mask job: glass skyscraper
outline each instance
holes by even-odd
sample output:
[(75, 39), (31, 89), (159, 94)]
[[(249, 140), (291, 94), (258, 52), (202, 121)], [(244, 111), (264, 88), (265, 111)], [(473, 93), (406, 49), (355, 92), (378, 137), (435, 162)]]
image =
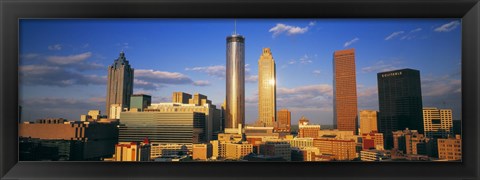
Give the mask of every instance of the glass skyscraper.
[(226, 37), (227, 42), (226, 53), (226, 111), (225, 128), (238, 128), (240, 123), (243, 128), (245, 120), (245, 53), (245, 39), (243, 36), (236, 34)]
[(385, 148), (389, 149), (393, 147), (393, 138), (392, 131), (403, 130), (408, 127), (411, 130), (416, 130), (423, 135), (424, 130), (423, 123), (423, 113), (420, 75), (420, 71), (412, 69), (401, 69), (392, 71), (377, 73), (378, 88), (379, 108), (379, 113), (378, 128), (379, 132), (384, 134), (385, 141)]

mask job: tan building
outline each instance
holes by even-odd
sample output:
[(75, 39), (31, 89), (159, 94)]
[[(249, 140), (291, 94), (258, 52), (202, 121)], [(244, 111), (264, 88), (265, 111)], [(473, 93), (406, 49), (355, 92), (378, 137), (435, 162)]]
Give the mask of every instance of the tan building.
[(99, 120), (101, 117), (101, 111), (99, 110), (89, 110), (88, 112), (88, 116), (89, 116), (94, 120)]
[(275, 62), (271, 53), (270, 48), (263, 48), (263, 52), (258, 61), (258, 111), (259, 115), (258, 122), (261, 126), (274, 127), (276, 123), (277, 118), (276, 117), (276, 71)]
[(115, 161), (150, 161), (150, 144), (147, 143), (147, 144), (135, 142), (121, 142), (115, 145)]
[[(122, 51), (119, 56), (114, 62), (113, 64), (108, 67), (107, 91), (106, 102), (106, 112), (111, 113), (110, 109), (112, 104), (119, 104), (122, 110), (130, 106), (130, 98), (133, 93), (134, 69), (130, 67), (129, 61), (127, 60), (123, 51)], [(110, 116), (107, 118), (113, 119), (117, 119)]]
[(277, 121), (275, 131), (278, 132), (285, 132), (290, 133), (291, 131), (291, 112), (287, 109), (282, 109), (277, 112)]
[(357, 92), (356, 81), (355, 58), (355, 49), (349, 49), (347, 50), (343, 50), (335, 51), (333, 61), (334, 71), (333, 69), (334, 77), (334, 121), (335, 129), (357, 132)]
[(193, 144), (193, 153), (192, 158), (195, 160), (202, 160), (204, 161), (212, 157), (213, 152), (212, 151), (212, 144), (206, 143), (208, 144)]
[(308, 147), (313, 147), (313, 138), (295, 138), (290, 140), (289, 140), (291, 147), (301, 148)]
[(431, 138), (448, 138), (449, 136), (453, 136), (453, 131), (452, 110), (450, 109), (439, 109), (432, 107), (428, 108), (423, 108), (423, 114), (424, 130), (426, 137)]
[(353, 140), (348, 140), (330, 139), (323, 138), (319, 139), (314, 139), (313, 142), (314, 147), (317, 147), (322, 155), (331, 155), (332, 159), (341, 161), (346, 160), (352, 160), (356, 158), (357, 158), (356, 147), (356, 142)]
[(304, 138), (308, 137), (313, 138), (317, 138), (320, 130), (320, 125), (315, 125), (309, 124), (309, 120), (302, 116), (300, 120), (298, 121), (300, 122), (299, 124), (298, 137), (300, 138)]
[(110, 107), (109, 114), (108, 118), (113, 119), (120, 119), (120, 115), (123, 110), (121, 104), (111, 104)]
[(461, 160), (462, 158), (462, 140), (460, 135), (456, 135), (455, 138), (441, 139), (437, 139), (438, 143), (438, 151), (439, 159), (446, 160)]
[(189, 104), (189, 101), (192, 97), (192, 95), (184, 92), (173, 92), (172, 97), (172, 102), (174, 103)]
[(234, 144), (230, 143), (226, 144), (226, 158), (228, 159), (232, 159), (236, 160), (241, 159), (245, 156), (253, 152), (253, 145), (248, 143), (249, 142), (243, 142), (239, 144)]
[(378, 115), (378, 111), (372, 110), (363, 110), (359, 112), (360, 120), (360, 130), (359, 134), (368, 133), (374, 131), (378, 132), (377, 123)]

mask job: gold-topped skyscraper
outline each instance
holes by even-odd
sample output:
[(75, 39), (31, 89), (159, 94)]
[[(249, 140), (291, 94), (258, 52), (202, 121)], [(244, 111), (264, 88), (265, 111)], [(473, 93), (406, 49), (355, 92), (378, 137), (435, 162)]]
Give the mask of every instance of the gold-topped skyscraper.
[(119, 56), (114, 62), (113, 64), (108, 67), (107, 91), (106, 102), (106, 113), (108, 114), (112, 113), (110, 111), (111, 105), (115, 104), (120, 105), (121, 109), (130, 107), (130, 98), (133, 93), (133, 89), (134, 69), (130, 67), (129, 61), (127, 60), (123, 51), (122, 51)]
[(348, 49), (346, 50), (340, 50), (334, 52), (333, 64), (334, 83), (333, 81), (334, 90), (333, 94), (334, 100), (334, 125), (338, 130), (345, 131), (350, 131), (357, 132), (357, 127), (358, 125), (357, 121), (358, 117), (357, 100), (356, 74), (355, 65), (355, 49)]
[(276, 69), (275, 62), (272, 55), (270, 48), (263, 48), (263, 52), (258, 61), (258, 99), (259, 97), (258, 104), (258, 111), (259, 115), (258, 122), (261, 126), (272, 127), (275, 125), (276, 121)]
[(240, 127), (244, 127), (245, 117), (245, 56), (245, 38), (235, 32), (231, 35), (226, 38), (227, 42), (226, 53), (226, 108), (225, 113), (226, 117), (225, 122), (225, 129), (237, 129)]

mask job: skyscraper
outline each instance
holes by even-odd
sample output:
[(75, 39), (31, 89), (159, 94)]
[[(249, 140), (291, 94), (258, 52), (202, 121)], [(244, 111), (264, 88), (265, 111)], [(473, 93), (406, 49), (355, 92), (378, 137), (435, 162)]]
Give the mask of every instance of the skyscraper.
[(431, 107), (427, 108), (423, 108), (423, 116), (424, 128), (425, 136), (429, 138), (447, 138), (450, 136), (454, 137), (453, 136), (452, 110), (450, 109), (438, 109), (434, 107)]
[(385, 143), (385, 148), (389, 149), (393, 147), (393, 140), (392, 131), (402, 130), (407, 128), (412, 130), (416, 130), (422, 134), (424, 133), (422, 110), (422, 100), (420, 78), (420, 73), (418, 70), (410, 69), (401, 69), (392, 71), (377, 73), (379, 107), (379, 115), (378, 126), (379, 132), (384, 133)]
[(362, 134), (367, 133), (369, 133), (373, 131), (377, 131), (378, 132), (377, 124), (378, 118), (378, 112), (374, 110), (363, 110), (359, 112), (360, 122), (360, 130)]
[(133, 92), (134, 69), (130, 67), (129, 61), (127, 60), (123, 51), (122, 51), (119, 56), (114, 62), (113, 64), (108, 67), (107, 91), (106, 102), (106, 113), (110, 112), (110, 108), (112, 104), (120, 104), (121, 108), (128, 108), (130, 105), (130, 98)]
[(271, 127), (275, 126), (276, 120), (276, 71), (275, 62), (273, 58), (271, 53), (270, 48), (263, 48), (263, 52), (258, 61), (258, 99), (259, 97), (258, 104), (259, 122), (262, 126)]
[(347, 50), (340, 50), (334, 52), (333, 64), (333, 72), (334, 76), (333, 80), (334, 90), (333, 100), (334, 108), (334, 124), (335, 128), (344, 131), (350, 131), (357, 132), (357, 101), (356, 82), (355, 59), (355, 49), (349, 49)]
[(277, 127), (274, 129), (278, 132), (290, 132), (291, 130), (291, 112), (287, 109), (282, 109), (277, 112)]
[(227, 42), (226, 53), (226, 113), (225, 128), (229, 128), (231, 129), (240, 127), (238, 125), (244, 126), (245, 118), (245, 56), (244, 58), (245, 52), (244, 45), (246, 39), (242, 36), (235, 33), (234, 34), (226, 38)]

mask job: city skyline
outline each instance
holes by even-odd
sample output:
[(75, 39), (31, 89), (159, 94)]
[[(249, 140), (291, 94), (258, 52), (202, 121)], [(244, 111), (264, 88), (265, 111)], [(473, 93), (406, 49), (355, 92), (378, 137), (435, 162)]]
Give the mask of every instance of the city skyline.
[[(181, 20), (177, 22), (171, 20), (159, 21), (119, 21), (109, 20), (102, 24), (97, 21), (78, 21), (52, 20), (43, 24), (35, 21), (23, 21), (21, 27), (37, 26), (38, 34), (31, 34), (32, 27), (22, 29), (21, 34), (20, 73), (21, 101), (23, 116), (28, 122), (38, 118), (62, 116), (70, 120), (78, 120), (81, 113), (76, 114), (74, 110), (82, 112), (86, 109), (101, 109), (104, 115), (109, 113), (102, 109), (105, 103), (106, 64), (110, 64), (120, 51), (125, 51), (131, 65), (135, 70), (134, 89), (133, 94), (143, 93), (152, 95), (152, 103), (169, 102), (173, 91), (198, 92), (206, 95), (219, 107), (225, 96), (225, 62), (224, 58), (225, 48), (225, 38), (233, 28), (233, 20), (217, 20), (207, 21)], [(257, 87), (258, 69), (255, 65), (261, 47), (270, 47), (276, 54), (275, 59), (278, 63), (278, 109), (287, 108), (292, 112), (292, 124), (296, 124), (300, 116), (304, 115), (310, 119), (312, 123), (332, 124), (333, 107), (332, 102), (332, 70), (331, 65), (332, 51), (351, 48), (356, 48), (357, 91), (359, 95), (358, 110), (369, 109), (378, 110), (378, 101), (376, 91), (376, 73), (384, 71), (405, 68), (419, 69), (421, 73), (424, 105), (453, 109), (454, 119), (460, 119), (460, 32), (457, 20), (445, 19), (443, 20), (400, 20), (395, 29), (406, 29), (410, 26), (419, 26), (409, 31), (392, 31), (376, 38), (384, 43), (392, 43), (401, 47), (414, 44), (418, 50), (396, 49), (388, 56), (379, 52), (375, 54), (374, 44), (365, 39), (365, 34), (345, 36), (336, 41), (336, 45), (320, 44), (329, 48), (312, 48), (316, 39), (305, 39), (305, 36), (326, 37), (317, 34), (327, 33), (329, 28), (337, 26), (359, 25), (364, 27), (368, 20), (334, 22), (330, 20), (266, 20), (264, 24), (257, 20), (238, 20), (237, 32), (246, 37), (245, 49), (246, 123), (252, 124), (258, 116), (256, 91)], [(143, 30), (154, 34), (153, 30), (145, 25), (160, 24), (159, 29), (170, 33), (185, 36), (167, 38), (165, 43), (173, 43), (173, 47), (166, 45), (157, 48), (164, 54), (147, 55), (159, 51), (146, 48), (150, 45), (130, 42), (114, 44), (109, 48), (97, 48), (101, 43), (86, 42), (88, 38), (67, 43), (61, 34), (54, 36), (47, 34), (66, 29), (69, 35), (79, 34), (88, 37), (100, 34), (90, 35), (73, 27), (87, 23), (83, 28), (101, 26), (122, 27), (128, 30), (112, 28), (119, 32), (112, 33), (113, 39), (152, 38), (145, 36), (138, 36), (127, 35), (133, 30), (121, 25), (138, 25)], [(190, 23), (192, 27), (202, 27), (202, 23), (212, 25), (204, 28), (221, 27), (223, 33), (207, 33), (207, 37), (199, 37), (200, 41), (211, 42), (215, 45), (204, 53), (201, 47), (184, 47), (180, 40), (193, 38), (187, 32), (179, 33), (177, 29), (184, 29), (179, 22)], [(393, 29), (389, 21), (370, 20), (373, 27), (380, 26), (389, 31)], [(208, 58), (209, 55), (218, 59), (205, 62), (195, 60)], [(163, 30), (163, 24), (170, 25), (174, 24), (172, 30)], [(168, 60), (173, 57), (190, 58), (190, 60)], [(420, 57), (407, 58), (412, 51)], [(365, 41), (372, 49), (359, 45)], [(416, 58), (429, 57), (424, 63)], [(432, 62), (439, 62), (438, 66), (431, 68)], [(46, 36), (55, 40), (41, 41)], [(176, 48), (170, 53), (162, 49)], [(217, 41), (223, 41), (223, 46), (218, 45)], [(141, 52), (150, 52), (142, 57)], [(458, 43), (457, 46), (446, 43)], [(82, 91), (73, 91), (82, 87)], [(303, 54), (300, 46), (304, 47)], [(160, 60), (147, 60), (155, 58)], [(426, 44), (431, 46), (422, 47)]]

